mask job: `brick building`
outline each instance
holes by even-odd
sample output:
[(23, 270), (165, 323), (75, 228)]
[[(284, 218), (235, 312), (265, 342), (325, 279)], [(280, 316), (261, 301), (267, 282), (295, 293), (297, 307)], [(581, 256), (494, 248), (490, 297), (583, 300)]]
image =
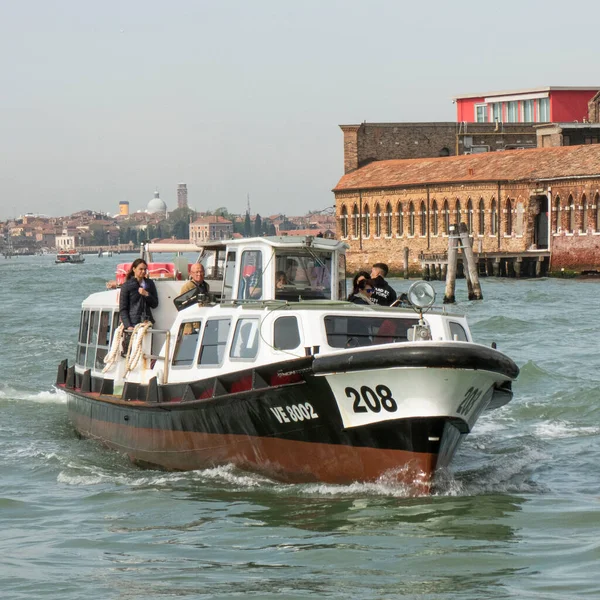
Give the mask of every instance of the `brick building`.
[(449, 225), (462, 220), (467, 225), (472, 236), (474, 250), (478, 255), (497, 258), (508, 257), (520, 263), (531, 258), (545, 261), (543, 272), (564, 269), (600, 271), (600, 145), (585, 145), (434, 158), (374, 161), (344, 175), (333, 190), (335, 194), (338, 238), (347, 241), (350, 247), (347, 257), (349, 270), (356, 270), (383, 260), (394, 270), (402, 271), (404, 251), (408, 247), (410, 271), (420, 273), (422, 255), (444, 254), (447, 250)]
[(431, 122), (429, 123), (363, 123), (359, 125), (340, 125), (344, 135), (344, 172), (348, 173), (374, 161), (401, 159), (442, 157), (512, 149), (534, 148), (537, 144), (536, 131), (532, 124), (509, 124), (477, 123), (469, 124), (450, 122)]

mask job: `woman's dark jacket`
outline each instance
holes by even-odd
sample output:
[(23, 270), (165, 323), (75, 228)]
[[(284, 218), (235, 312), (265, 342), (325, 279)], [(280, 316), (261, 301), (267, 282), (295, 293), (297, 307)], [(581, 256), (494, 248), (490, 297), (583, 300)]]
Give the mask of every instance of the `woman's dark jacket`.
[(154, 320), (150, 309), (158, 307), (158, 297), (156, 287), (154, 283), (151, 279), (145, 279), (146, 290), (150, 295), (146, 297), (139, 294), (139, 290), (140, 284), (135, 277), (130, 277), (122, 286), (120, 290), (120, 296), (119, 309), (121, 320), (126, 328), (134, 327), (137, 324), (149, 319), (154, 324)]

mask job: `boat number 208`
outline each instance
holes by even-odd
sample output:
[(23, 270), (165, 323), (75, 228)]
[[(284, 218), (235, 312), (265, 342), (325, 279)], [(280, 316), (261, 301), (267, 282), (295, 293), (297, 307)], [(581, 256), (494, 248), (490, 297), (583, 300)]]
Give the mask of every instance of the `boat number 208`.
[(393, 397), (390, 389), (385, 385), (380, 384), (375, 387), (375, 390), (367, 386), (361, 386), (360, 391), (352, 387), (345, 387), (346, 396), (353, 401), (353, 409), (354, 413), (365, 413), (370, 412), (379, 413), (383, 409), (388, 412), (395, 412), (397, 409), (397, 402)]

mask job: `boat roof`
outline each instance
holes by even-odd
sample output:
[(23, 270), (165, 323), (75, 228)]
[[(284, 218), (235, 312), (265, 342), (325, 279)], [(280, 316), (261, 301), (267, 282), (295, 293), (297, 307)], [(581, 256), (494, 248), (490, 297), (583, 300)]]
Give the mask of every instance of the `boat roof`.
[(309, 247), (315, 249), (345, 251), (349, 246), (344, 242), (334, 239), (323, 238), (307, 235), (301, 236), (273, 236), (233, 239), (185, 244), (173, 243), (150, 243), (146, 245), (146, 250), (152, 253), (169, 252), (198, 252), (204, 249), (214, 249), (212, 250), (224, 249), (228, 247), (236, 247), (263, 245), (269, 246), (273, 248), (283, 248), (287, 249), (296, 248), (300, 249)]

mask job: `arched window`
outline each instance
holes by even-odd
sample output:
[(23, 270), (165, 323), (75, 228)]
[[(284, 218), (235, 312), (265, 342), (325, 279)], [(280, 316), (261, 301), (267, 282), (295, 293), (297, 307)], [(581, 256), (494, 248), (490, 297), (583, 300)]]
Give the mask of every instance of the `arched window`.
[(455, 222), (456, 224), (460, 224), (461, 220), (461, 207), (460, 200), (458, 199), (456, 200), (455, 209), (455, 213), (456, 217)]
[(443, 210), (444, 225), (445, 233), (449, 235), (450, 218), (450, 214), (448, 201), (444, 199)]
[(341, 234), (343, 238), (349, 237), (348, 236), (348, 213), (345, 204), (342, 208), (341, 217)]
[(363, 210), (363, 215), (364, 223), (363, 234), (366, 239), (370, 236), (370, 222), (369, 217), (370, 217), (368, 205), (366, 204), (365, 203)]
[(438, 210), (437, 203), (434, 199), (432, 206), (432, 215), (431, 213), (432, 221), (432, 233), (437, 236), (439, 231), (438, 214)]
[(392, 207), (390, 203), (388, 202), (386, 206), (386, 233), (388, 237), (392, 235)]
[(561, 230), (561, 215), (560, 196), (556, 195), (554, 202), (553, 226), (553, 230), (556, 234)]
[(414, 205), (411, 201), (409, 207), (409, 235), (414, 237), (415, 233), (415, 212)]
[(352, 218), (353, 226), (353, 235), (356, 239), (359, 235), (359, 210), (356, 204), (355, 203), (353, 210)]
[(507, 198), (505, 206), (506, 206), (506, 225), (505, 234), (510, 236), (512, 233), (512, 203), (510, 198)]
[(471, 235), (473, 232), (473, 207), (471, 199), (469, 197), (467, 205), (467, 223), (468, 231)]
[(587, 233), (588, 225), (588, 205), (586, 197), (584, 193), (582, 197), (581, 212), (581, 229), (582, 233)]
[(398, 202), (397, 209), (398, 218), (397, 227), (397, 235), (402, 236), (404, 233), (404, 223), (403, 206), (401, 202)]
[(595, 228), (596, 232), (600, 232), (600, 212), (599, 208), (600, 198), (600, 194), (597, 193), (594, 199), (595, 211)]
[(568, 231), (573, 234), (575, 227), (575, 208), (573, 199), (572, 195), (569, 195), (567, 203), (568, 205)]
[(484, 235), (485, 231), (485, 203), (482, 197), (479, 202), (478, 227), (478, 235)]
[(427, 215), (425, 202), (422, 201), (420, 208), (420, 235), (424, 238), (427, 234)]
[(498, 231), (498, 223), (497, 206), (496, 201), (494, 198), (491, 203), (490, 224), (491, 235), (497, 235)]
[(381, 209), (379, 203), (376, 204), (375, 213), (375, 236), (380, 238), (381, 234)]

